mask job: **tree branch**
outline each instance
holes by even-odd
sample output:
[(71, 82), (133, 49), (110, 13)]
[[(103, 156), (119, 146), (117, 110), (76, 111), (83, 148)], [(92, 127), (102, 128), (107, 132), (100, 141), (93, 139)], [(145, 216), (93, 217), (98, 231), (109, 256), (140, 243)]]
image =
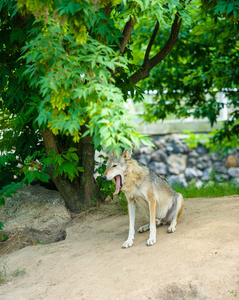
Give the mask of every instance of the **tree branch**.
[(122, 55), (128, 42), (134, 27), (136, 22), (136, 19), (132, 19), (130, 16), (130, 20), (127, 22), (123, 31), (123, 36), (125, 37), (120, 38), (120, 51)]
[(154, 67), (160, 62), (170, 53), (177, 41), (182, 21), (181, 17), (180, 17), (179, 13), (177, 13), (171, 28), (171, 32), (169, 38), (166, 43), (164, 47), (152, 58), (151, 59), (144, 62), (141, 68), (137, 71), (130, 77), (131, 79), (135, 84), (141, 80), (147, 78), (149, 75), (150, 70)]
[(159, 23), (157, 20), (155, 27), (151, 38), (146, 50), (144, 60), (144, 64), (147, 60), (148, 62), (149, 55), (154, 42), (159, 28)]

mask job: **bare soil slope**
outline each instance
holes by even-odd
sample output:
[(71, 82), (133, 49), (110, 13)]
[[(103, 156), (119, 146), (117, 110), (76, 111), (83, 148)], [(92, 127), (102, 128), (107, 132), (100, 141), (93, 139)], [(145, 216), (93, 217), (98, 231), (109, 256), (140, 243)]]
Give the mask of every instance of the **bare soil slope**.
[[(141, 234), (137, 233), (133, 247), (128, 249), (121, 249), (121, 245), (127, 239), (128, 223), (128, 216), (114, 216), (102, 219), (102, 213), (90, 215), (82, 220), (75, 221), (67, 230), (66, 240), (52, 244), (26, 247), (11, 254), (5, 255), (4, 261), (11, 270), (26, 268), (26, 273), (0, 286), (0, 300), (31, 300), (35, 299), (54, 300), (113, 299), (158, 299), (162, 300), (197, 299), (236, 299), (235, 294), (239, 292), (239, 196), (232, 196), (228, 197), (204, 199), (186, 199), (184, 212), (178, 224), (176, 232), (168, 235), (166, 226), (160, 226), (157, 230), (157, 244), (152, 247), (146, 247), (148, 232)], [(145, 218), (138, 213), (135, 226), (139, 227), (145, 222)]]

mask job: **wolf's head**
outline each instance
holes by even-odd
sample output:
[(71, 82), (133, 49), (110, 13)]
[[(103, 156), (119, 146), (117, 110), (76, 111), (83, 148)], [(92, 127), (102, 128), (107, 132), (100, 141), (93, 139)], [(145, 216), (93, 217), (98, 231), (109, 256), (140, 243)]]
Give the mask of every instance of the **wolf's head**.
[(116, 184), (116, 190), (114, 194), (115, 195), (117, 195), (122, 187), (124, 183), (124, 178), (127, 168), (127, 163), (131, 158), (131, 154), (127, 149), (118, 159), (116, 155), (114, 155), (109, 158), (107, 163), (106, 170), (103, 175), (102, 179), (105, 180), (113, 180)]

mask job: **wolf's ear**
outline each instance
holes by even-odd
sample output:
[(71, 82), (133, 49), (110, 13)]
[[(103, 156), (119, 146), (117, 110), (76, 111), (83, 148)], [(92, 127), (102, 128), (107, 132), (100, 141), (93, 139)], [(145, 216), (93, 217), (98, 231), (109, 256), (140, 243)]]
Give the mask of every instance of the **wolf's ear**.
[(115, 150), (110, 153), (110, 157), (114, 155), (116, 155), (116, 151)]
[(125, 150), (122, 155), (122, 157), (126, 160), (130, 160), (131, 158), (132, 150), (128, 151), (129, 150)]

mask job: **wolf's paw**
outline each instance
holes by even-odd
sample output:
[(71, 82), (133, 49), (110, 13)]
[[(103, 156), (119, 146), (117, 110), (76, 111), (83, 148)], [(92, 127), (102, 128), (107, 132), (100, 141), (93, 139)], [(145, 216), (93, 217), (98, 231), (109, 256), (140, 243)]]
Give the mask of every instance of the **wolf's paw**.
[(134, 241), (135, 240), (127, 240), (122, 246), (122, 248), (128, 248), (132, 246)]
[(169, 226), (167, 231), (168, 233), (172, 233), (175, 232), (176, 228), (175, 226)]
[(141, 226), (138, 230), (139, 233), (142, 233), (147, 231), (148, 229), (149, 231), (149, 226), (147, 225), (143, 225), (145, 226)]
[(156, 243), (156, 239), (149, 238), (146, 244), (148, 246), (152, 246)]

